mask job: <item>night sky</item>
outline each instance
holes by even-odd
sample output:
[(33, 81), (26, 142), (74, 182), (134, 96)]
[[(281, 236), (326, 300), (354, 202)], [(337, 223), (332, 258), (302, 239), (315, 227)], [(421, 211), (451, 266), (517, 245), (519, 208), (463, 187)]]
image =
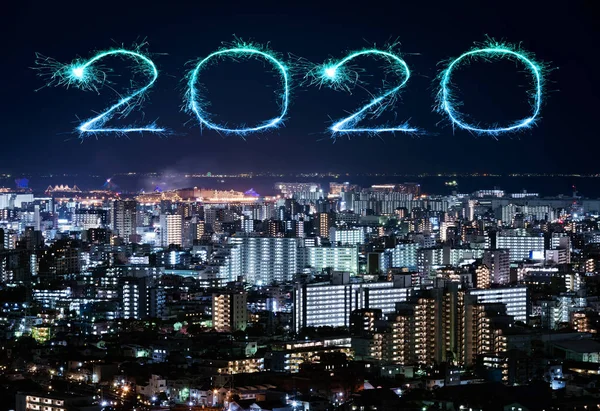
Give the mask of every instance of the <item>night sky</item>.
[[(182, 2), (90, 1), (20, 1), (4, 5), (0, 27), (4, 43), (0, 82), (3, 98), (1, 172), (46, 172), (111, 173), (133, 171), (184, 171), (207, 172), (272, 171), (291, 172), (312, 171), (365, 172), (542, 172), (599, 173), (598, 109), (600, 105), (598, 37), (600, 16), (593, 2), (501, 1), (454, 2), (410, 1), (245, 2), (209, 1)], [(396, 105), (379, 122), (409, 122), (425, 131), (421, 136), (383, 133), (379, 139), (359, 134), (333, 143), (326, 127), (370, 98), (366, 91), (356, 88), (352, 94), (302, 84), (303, 70), (294, 73), (294, 87), (285, 127), (241, 138), (200, 128), (195, 118), (182, 111), (184, 86), (181, 81), (191, 66), (186, 63), (209, 54), (236, 37), (268, 45), (288, 63), (318, 63), (345, 56), (348, 51), (395, 42), (414, 74)], [(446, 118), (433, 111), (438, 63), (467, 51), (476, 42), (485, 41), (486, 36), (519, 44), (539, 60), (549, 63), (544, 104), (538, 126), (524, 132), (492, 138), (452, 129)], [(170, 135), (132, 134), (125, 136), (104, 135), (81, 141), (74, 131), (78, 118), (86, 119), (116, 99), (113, 91), (106, 88), (97, 93), (57, 87), (40, 88), (45, 84), (33, 69), (36, 51), (65, 63), (117, 45), (131, 46), (145, 40), (161, 75), (143, 107), (144, 118), (135, 113), (114, 125), (155, 121), (170, 130)], [(275, 92), (280, 85), (269, 66), (257, 61), (228, 62), (206, 71), (206, 93), (216, 117), (229, 124), (259, 122), (277, 115)], [(526, 94), (529, 77), (514, 62), (472, 65), (456, 76), (465, 110), (480, 120), (502, 123), (527, 116)], [(384, 73), (376, 61), (358, 61), (373, 91), (381, 85)], [(127, 71), (114, 69), (120, 76), (113, 83), (115, 90), (122, 91), (130, 79)]]

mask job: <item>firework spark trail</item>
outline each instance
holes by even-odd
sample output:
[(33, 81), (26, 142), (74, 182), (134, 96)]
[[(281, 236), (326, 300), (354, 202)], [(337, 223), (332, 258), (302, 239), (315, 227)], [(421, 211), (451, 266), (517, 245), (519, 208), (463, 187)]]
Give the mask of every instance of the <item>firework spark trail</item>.
[[(187, 86), (185, 98), (186, 102), (185, 108), (196, 116), (202, 126), (224, 133), (244, 135), (251, 133), (264, 131), (281, 126), (288, 110), (290, 91), (290, 77), (288, 67), (277, 58), (274, 53), (263, 47), (248, 43), (239, 42), (232, 47), (218, 50), (199, 61), (189, 73), (187, 77)], [(200, 74), (211, 62), (214, 64), (227, 57), (236, 59), (247, 58), (253, 58), (264, 59), (275, 67), (282, 79), (282, 91), (280, 95), (280, 112), (278, 116), (251, 127), (234, 128), (211, 121), (211, 117), (206, 109), (210, 103), (203, 100), (197, 86)]]
[(88, 134), (103, 133), (156, 132), (162, 132), (166, 130), (153, 124), (141, 127), (106, 128), (102, 126), (116, 114), (124, 118), (135, 108), (140, 106), (149, 89), (153, 86), (158, 77), (158, 71), (153, 61), (141, 52), (119, 48), (100, 52), (88, 60), (77, 60), (69, 64), (62, 64), (53, 59), (38, 55), (36, 61), (41, 76), (50, 77), (46, 86), (53, 86), (76, 87), (85, 91), (97, 91), (108, 82), (107, 78), (110, 70), (102, 67), (97, 64), (101, 59), (110, 56), (128, 57), (142, 63), (133, 67), (133, 71), (151, 77), (145, 86), (135, 89), (125, 97), (120, 97), (119, 101), (100, 114), (83, 122), (77, 129), (84, 136)]
[[(440, 84), (436, 98), (437, 102), (436, 111), (447, 114), (453, 126), (478, 134), (496, 135), (509, 132), (514, 132), (534, 126), (541, 110), (543, 91), (545, 66), (541, 63), (536, 62), (531, 54), (516, 47), (508, 44), (490, 41), (480, 47), (477, 46), (450, 61), (438, 77)], [(530, 116), (503, 127), (496, 126), (485, 128), (468, 123), (464, 114), (457, 111), (455, 107), (460, 105), (451, 91), (451, 79), (453, 71), (462, 66), (469, 64), (478, 58), (490, 61), (497, 59), (511, 59), (523, 63), (532, 76), (535, 88), (529, 92), (530, 104), (532, 111)]]
[(369, 114), (374, 118), (379, 117), (385, 110), (396, 102), (399, 92), (406, 84), (410, 77), (410, 69), (404, 60), (390, 51), (374, 49), (367, 49), (354, 52), (337, 61), (330, 61), (309, 71), (308, 76), (313, 78), (312, 82), (321, 86), (325, 85), (334, 89), (340, 90), (351, 91), (351, 87), (360, 83), (358, 71), (349, 67), (348, 63), (359, 56), (373, 56), (385, 59), (390, 64), (389, 71), (401, 75), (403, 79), (400, 84), (387, 90), (377, 97), (373, 97), (369, 103), (350, 116), (336, 122), (330, 127), (334, 139), (338, 133), (363, 133), (376, 134), (386, 132), (400, 132), (417, 133), (418, 129), (410, 126), (406, 123), (396, 126), (372, 127), (357, 127), (356, 125)]

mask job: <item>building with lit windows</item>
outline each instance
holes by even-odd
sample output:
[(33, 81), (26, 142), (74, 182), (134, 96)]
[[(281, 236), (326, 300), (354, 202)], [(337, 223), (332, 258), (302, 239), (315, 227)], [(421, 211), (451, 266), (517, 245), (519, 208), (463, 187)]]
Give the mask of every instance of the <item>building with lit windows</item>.
[(327, 340), (323, 341), (301, 341), (285, 343), (283, 346), (275, 346), (271, 354), (271, 362), (270, 371), (295, 373), (299, 372), (302, 364), (307, 363), (317, 363), (321, 360), (321, 356), (334, 353), (342, 353), (351, 358), (352, 356), (352, 350), (349, 346), (351, 341), (344, 341)]
[(364, 228), (354, 228), (342, 229), (334, 227), (331, 227), (329, 231), (329, 239), (332, 244), (351, 245), (356, 245), (365, 243), (365, 232)]
[(167, 247), (171, 245), (175, 245), (182, 246), (183, 242), (183, 218), (180, 214), (166, 215), (160, 215), (161, 240), (161, 244), (163, 247)]
[(490, 279), (493, 284), (508, 284), (510, 281), (510, 251), (506, 249), (494, 249), (496, 250), (486, 249), (483, 254), (483, 264), (489, 268), (491, 277)]
[(327, 213), (323, 212), (318, 214), (317, 219), (318, 235), (324, 238), (328, 238), (330, 233), (330, 228), (333, 227), (335, 220), (335, 215), (331, 213)]
[(300, 269), (308, 267), (318, 271), (328, 268), (334, 271), (339, 271), (348, 272), (354, 274), (358, 273), (358, 250), (356, 246), (342, 246), (338, 247), (308, 247), (298, 250), (304, 256), (303, 265), (298, 267)]
[(222, 271), (223, 278), (228, 278), (230, 282), (236, 280), (240, 276), (245, 276), (245, 280), (251, 284), (262, 284), (266, 285), (276, 282), (283, 282), (292, 281), (299, 268), (299, 253), (298, 249), (301, 245), (301, 239), (295, 238), (263, 237), (258, 237), (246, 235), (240, 235), (229, 238), (228, 244), (232, 246), (229, 250), (229, 255)]
[(111, 227), (113, 231), (117, 232), (119, 236), (123, 238), (127, 243), (132, 235), (136, 234), (137, 222), (137, 202), (132, 200), (117, 200), (112, 203), (111, 216)]
[(541, 252), (543, 254), (545, 248), (544, 237), (540, 235), (538, 236), (530, 235), (523, 231), (519, 230), (508, 230), (497, 233), (496, 242), (496, 249), (508, 249), (509, 251), (511, 261), (519, 261), (530, 258), (531, 253)]
[(394, 268), (399, 268), (406, 267), (410, 269), (416, 269), (418, 264), (418, 250), (422, 247), (417, 243), (399, 243), (392, 249), (388, 251), (386, 250), (389, 254), (389, 267)]
[(77, 209), (73, 215), (74, 223), (77, 227), (81, 227), (82, 229), (87, 230), (93, 228), (97, 228), (104, 227), (107, 223), (107, 214), (106, 210), (100, 209)]
[(247, 292), (231, 292), (233, 293), (212, 294), (212, 317), (213, 327), (216, 331), (223, 332), (232, 332), (246, 329), (248, 321)]
[(381, 310), (384, 315), (395, 311), (396, 303), (406, 301), (410, 295), (411, 289), (395, 287), (393, 282), (378, 282), (374, 283), (352, 284), (311, 284), (297, 285), (294, 290), (294, 331), (299, 332), (302, 328), (313, 326), (349, 327), (351, 314), (355, 310), (364, 308)]
[(506, 315), (513, 316), (515, 321), (527, 322), (530, 312), (530, 308), (528, 288), (525, 286), (516, 286), (512, 287), (501, 287), (485, 289), (476, 289), (468, 290), (467, 294), (476, 297), (479, 304), (501, 303), (506, 305)]
[(17, 393), (16, 398), (16, 411), (28, 411), (32, 410), (37, 411), (73, 411), (94, 406), (94, 398), (91, 396), (84, 396), (65, 394), (33, 393)]

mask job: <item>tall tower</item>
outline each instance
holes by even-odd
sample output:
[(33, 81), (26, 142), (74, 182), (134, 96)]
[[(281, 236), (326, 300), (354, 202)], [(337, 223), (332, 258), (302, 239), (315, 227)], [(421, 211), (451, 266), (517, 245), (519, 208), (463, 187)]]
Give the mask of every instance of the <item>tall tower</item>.
[(500, 284), (508, 284), (510, 281), (510, 251), (507, 249), (491, 249), (484, 251), (483, 260), (483, 264), (490, 270), (491, 280), (493, 283)]
[(329, 231), (333, 224), (333, 216), (329, 213), (323, 212), (318, 214), (318, 234), (320, 237), (327, 238), (329, 237)]
[(129, 242), (132, 235), (136, 234), (137, 220), (137, 202), (133, 200), (115, 200), (112, 205), (112, 229), (127, 242)]
[(248, 320), (247, 301), (247, 292), (237, 292), (235, 293), (213, 294), (212, 299), (212, 313), (213, 327), (217, 331), (222, 331), (231, 332), (239, 330), (246, 330)]
[(182, 246), (183, 242), (183, 219), (182, 215), (178, 214), (166, 215), (164, 214), (160, 216), (161, 234), (161, 244), (163, 247), (167, 247), (172, 244)]

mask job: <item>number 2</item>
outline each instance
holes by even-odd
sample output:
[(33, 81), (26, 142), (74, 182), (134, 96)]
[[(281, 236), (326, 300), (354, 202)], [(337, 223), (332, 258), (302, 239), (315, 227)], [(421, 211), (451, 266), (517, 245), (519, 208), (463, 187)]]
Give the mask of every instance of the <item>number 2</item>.
[(357, 57), (369, 55), (383, 58), (387, 60), (393, 68), (395, 72), (400, 72), (403, 78), (400, 84), (392, 88), (385, 91), (379, 96), (374, 98), (360, 109), (351, 115), (334, 123), (329, 129), (334, 133), (356, 133), (365, 132), (370, 133), (393, 132), (416, 132), (419, 130), (406, 124), (395, 126), (372, 127), (372, 128), (355, 126), (370, 112), (377, 118), (389, 105), (394, 103), (394, 99), (410, 78), (410, 69), (404, 60), (395, 54), (385, 51), (374, 49), (369, 49), (352, 53), (337, 62), (328, 63), (320, 67), (318, 74), (320, 84), (326, 84), (334, 88), (348, 88), (347, 84), (351, 81), (353, 76), (358, 81), (358, 74), (348, 68), (346, 64)]

